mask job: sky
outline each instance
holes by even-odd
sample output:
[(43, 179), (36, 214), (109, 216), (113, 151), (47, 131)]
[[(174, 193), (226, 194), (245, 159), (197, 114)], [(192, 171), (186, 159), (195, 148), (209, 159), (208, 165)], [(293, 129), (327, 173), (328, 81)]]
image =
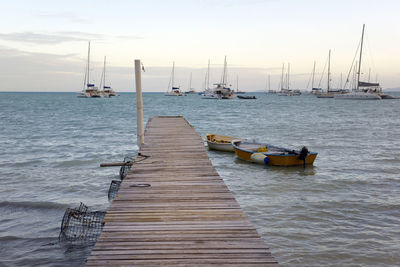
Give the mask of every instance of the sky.
[(208, 60), (210, 60), (210, 84), (219, 82), (225, 55), (227, 58), (229, 84), (244, 91), (268, 90), (268, 75), (270, 79), (270, 89), (277, 89), (281, 78), (282, 66), (290, 64), (290, 87), (294, 89), (311, 90), (311, 78), (314, 61), (316, 65), (314, 86), (326, 88), (328, 51), (331, 50), (331, 88), (339, 87), (342, 75), (343, 84), (350, 72), (360, 41), (362, 25), (366, 25), (361, 75), (363, 80), (379, 81), (383, 88), (400, 88), (400, 37), (399, 0), (338, 0), (334, 1), (294, 0), (150, 0), (44, 1), (0, 0), (2, 8), (0, 19), (0, 91), (24, 91), (77, 92), (82, 90), (87, 58), (88, 41), (91, 41), (90, 70), (90, 80), (99, 86), (104, 57), (107, 56), (107, 68), (106, 83), (119, 92), (134, 91), (134, 59), (140, 59), (145, 67), (142, 77), (143, 92), (165, 92), (168, 88), (172, 66), (175, 61), (175, 84), (186, 90), (189, 86), (189, 77), (192, 72), (192, 87), (199, 91), (204, 89)]

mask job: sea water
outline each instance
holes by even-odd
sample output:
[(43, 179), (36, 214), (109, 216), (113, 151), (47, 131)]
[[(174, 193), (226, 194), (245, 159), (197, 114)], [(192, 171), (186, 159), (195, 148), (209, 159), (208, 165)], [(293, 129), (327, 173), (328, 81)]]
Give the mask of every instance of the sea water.
[[(237, 159), (234, 154), (212, 151), (208, 151), (211, 161), (278, 261), (284, 266), (399, 266), (400, 257), (400, 100), (371, 101), (319, 99), (311, 95), (286, 97), (256, 93), (257, 100), (206, 100), (197, 95), (182, 97), (165, 97), (160, 93), (144, 93), (144, 120), (156, 115), (183, 115), (202, 136), (211, 133), (249, 138), (293, 149), (304, 147), (319, 153), (313, 167), (279, 167), (256, 165)], [(77, 207), (81, 201), (94, 210), (106, 210), (109, 205), (107, 193), (111, 180), (118, 178), (118, 168), (99, 168), (101, 162), (120, 162), (125, 156), (137, 154), (135, 93), (127, 93), (108, 99), (82, 99), (71, 93), (0, 93), (0, 266), (83, 266), (92, 247), (58, 242), (61, 221), (66, 208)]]

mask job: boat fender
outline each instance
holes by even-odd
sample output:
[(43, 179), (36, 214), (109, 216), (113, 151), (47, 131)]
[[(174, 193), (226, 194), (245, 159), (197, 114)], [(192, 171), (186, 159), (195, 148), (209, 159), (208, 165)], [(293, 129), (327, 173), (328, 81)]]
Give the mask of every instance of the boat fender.
[(260, 164), (264, 164), (268, 165), (269, 162), (269, 158), (265, 155), (261, 153), (254, 153), (250, 156), (252, 162)]

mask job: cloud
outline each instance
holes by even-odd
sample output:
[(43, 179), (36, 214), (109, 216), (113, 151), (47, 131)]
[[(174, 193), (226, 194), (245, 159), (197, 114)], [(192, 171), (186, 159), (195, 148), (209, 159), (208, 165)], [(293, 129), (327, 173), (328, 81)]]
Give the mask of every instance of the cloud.
[(60, 20), (64, 20), (71, 23), (88, 24), (92, 23), (91, 22), (90, 20), (78, 16), (72, 12), (61, 12), (57, 13), (40, 13), (36, 15), (39, 17), (45, 19)]
[[(0, 46), (0, 91), (63, 91), (76, 92), (82, 89), (86, 60), (80, 58), (74, 54), (56, 54), (29, 52)], [(272, 68), (257, 68), (249, 66), (233, 66), (228, 69), (228, 82), (236, 89), (236, 77), (238, 77), (240, 90), (248, 91), (265, 90), (269, 73), (271, 73), (271, 88), (276, 88), (281, 78), (280, 66)], [(148, 65), (144, 62), (146, 72), (142, 72), (142, 83), (144, 92), (157, 91), (166, 91), (170, 77), (172, 66), (162, 66)], [(111, 84), (116, 91), (135, 91), (133, 61), (124, 66), (107, 65), (107, 84)], [(192, 73), (192, 87), (200, 91), (204, 86), (207, 67), (193, 68), (178, 66), (175, 69), (175, 77), (176, 85), (180, 85), (184, 89), (188, 87), (190, 74)], [(305, 72), (291, 75), (292, 86), (302, 89), (306, 87), (309, 76)], [(91, 62), (91, 77), (98, 86), (102, 70), (102, 62)], [(219, 82), (222, 72), (222, 66), (213, 66), (211, 70), (210, 84)], [(382, 77), (390, 87), (398, 87), (398, 79), (393, 76)]]
[[(0, 91), (51, 91), (60, 92), (64, 91), (75, 92), (80, 91), (82, 87), (85, 70), (85, 60), (80, 59), (74, 54), (63, 54), (59, 55), (55, 54), (31, 52), (0, 46), (0, 81)], [(134, 78), (134, 67), (117, 67), (109, 66), (107, 69), (108, 75), (113, 87), (118, 88), (118, 91), (132, 91)], [(102, 70), (102, 64), (97, 64), (93, 62), (91, 70), (91, 78), (98, 84)]]
[(226, 8), (239, 7), (251, 5), (257, 5), (271, 2), (275, 2), (277, 0), (225, 0), (219, 1), (207, 0), (203, 0), (203, 3), (207, 6), (221, 7)]
[(144, 37), (132, 35), (118, 35), (120, 36), (115, 36), (115, 38), (123, 40), (135, 40), (144, 39)]
[(106, 37), (106, 35), (100, 34), (89, 33), (85, 32), (69, 31), (65, 31), (61, 32), (57, 32), (53, 34), (70, 36), (87, 40), (89, 36), (89, 39), (105, 39)]
[(70, 32), (48, 33), (21, 32), (15, 32), (13, 33), (0, 33), (0, 40), (7, 41), (27, 43), (42, 44), (54, 44), (61, 43), (78, 41), (99, 40), (106, 38), (104, 35), (97, 34), (93, 34), (78, 32)]
[(42, 53), (34, 53), (3, 47), (0, 46), (0, 79), (2, 82), (0, 85), (0, 91), (46, 91), (44, 90), (56, 91), (64, 86), (71, 88), (77, 87), (82, 79), (83, 74), (84, 63), (73, 59), (76, 55), (70, 54), (57, 55)]
[(42, 44), (44, 43), (47, 44), (51, 44), (67, 42), (74, 41), (81, 41), (84, 39), (75, 37), (62, 35), (50, 34), (44, 34), (29, 32), (22, 32), (20, 33), (16, 32), (14, 33), (0, 33), (0, 40), (18, 42)]
[(121, 40), (136, 40), (143, 39), (143, 37), (131, 35), (124, 35), (110, 36), (102, 34), (89, 33), (83, 32), (76, 32), (70, 31), (68, 32), (40, 33), (32, 32), (22, 32), (4, 33), (0, 33), (0, 40), (7, 41), (23, 43), (40, 44), (56, 44), (68, 42), (75, 42), (95, 40), (99, 42), (114, 38)]

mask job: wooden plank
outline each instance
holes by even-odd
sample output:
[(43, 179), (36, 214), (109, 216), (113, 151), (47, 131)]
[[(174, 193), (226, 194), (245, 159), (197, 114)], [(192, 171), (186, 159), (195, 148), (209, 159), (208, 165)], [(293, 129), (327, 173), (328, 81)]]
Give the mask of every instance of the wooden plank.
[[(233, 266), (256, 265), (277, 266), (278, 264), (263, 241), (245, 215), (229, 190), (212, 165), (205, 150), (202, 138), (183, 117), (153, 117), (148, 121), (145, 132), (145, 143), (139, 152), (147, 157), (138, 156), (129, 173), (122, 183), (119, 191), (106, 214), (103, 231), (91, 254), (87, 260), (86, 266), (114, 266), (147, 265), (169, 266), (184, 265), (196, 266), (221, 265)], [(136, 187), (137, 184), (149, 184), (149, 187)]]

